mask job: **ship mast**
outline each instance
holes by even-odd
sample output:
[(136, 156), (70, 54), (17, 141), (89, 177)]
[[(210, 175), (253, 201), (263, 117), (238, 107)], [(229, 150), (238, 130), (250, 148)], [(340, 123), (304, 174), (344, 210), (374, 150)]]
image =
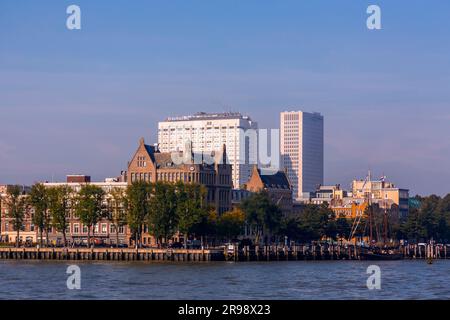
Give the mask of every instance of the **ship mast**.
[(367, 182), (371, 183), (370, 184), (370, 190), (371, 191), (367, 192), (364, 191), (367, 197), (367, 201), (369, 208), (369, 245), (371, 245), (373, 241), (373, 207), (371, 203), (371, 194), (372, 192), (371, 173), (369, 169), (366, 182), (363, 187), (363, 189)]

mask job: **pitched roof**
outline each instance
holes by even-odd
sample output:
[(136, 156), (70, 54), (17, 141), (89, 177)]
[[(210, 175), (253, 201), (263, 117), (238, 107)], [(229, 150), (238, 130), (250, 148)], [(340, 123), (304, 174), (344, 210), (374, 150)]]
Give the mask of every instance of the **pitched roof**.
[(155, 155), (155, 147), (153, 146), (148, 145), (144, 144), (146, 150), (150, 157), (153, 162), (155, 162), (154, 153)]
[(283, 171), (279, 171), (275, 172), (272, 174), (262, 174), (260, 170), (258, 168), (258, 172), (263, 183), (266, 188), (286, 189), (290, 189), (290, 184), (285, 172)]
[[(221, 151), (213, 151), (209, 154), (205, 154), (193, 152), (190, 151), (189, 147), (187, 151), (163, 152), (160, 152), (155, 146), (147, 145), (142, 137), (140, 140), (140, 146), (143, 146), (151, 159), (151, 161), (155, 164), (157, 168), (180, 168), (186, 165), (195, 164), (201, 165), (205, 167), (211, 167), (215, 164), (226, 164), (226, 150), (225, 145), (224, 145)], [(182, 163), (180, 165), (172, 156), (178, 152), (178, 156)], [(190, 153), (190, 161), (185, 161), (184, 156), (185, 152)], [(223, 160), (225, 163), (221, 163)]]

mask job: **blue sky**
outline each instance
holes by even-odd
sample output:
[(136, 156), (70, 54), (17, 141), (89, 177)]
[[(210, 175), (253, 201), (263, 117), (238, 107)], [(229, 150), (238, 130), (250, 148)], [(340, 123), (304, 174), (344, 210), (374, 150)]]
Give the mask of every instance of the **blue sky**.
[[(168, 116), (186, 114), (198, 111), (238, 111), (251, 115), (263, 128), (278, 128), (280, 110), (320, 111), (325, 116), (325, 178), (327, 183), (340, 183), (347, 187), (353, 178), (363, 178), (369, 168), (378, 176), (383, 173), (401, 187), (410, 188), (413, 194), (450, 193), (450, 4), (449, 0), (419, 1), (357, 1), (353, 0), (279, 1), (186, 0), (182, 1), (24, 1), (2, 0), (0, 4), (0, 183), (32, 183), (38, 180), (62, 179), (68, 173), (87, 173), (98, 179), (116, 175), (124, 169), (141, 136), (149, 142), (156, 141), (156, 123)], [(366, 9), (369, 4), (378, 4), (382, 11), (382, 30), (372, 32), (366, 28)], [(82, 14), (82, 30), (72, 31), (66, 29), (66, 7), (71, 4), (80, 5)]]

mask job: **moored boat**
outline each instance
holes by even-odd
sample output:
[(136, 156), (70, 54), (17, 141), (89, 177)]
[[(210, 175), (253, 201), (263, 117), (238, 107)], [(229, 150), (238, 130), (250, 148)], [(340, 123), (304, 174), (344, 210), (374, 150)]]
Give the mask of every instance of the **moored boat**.
[(378, 250), (370, 248), (371, 249), (363, 249), (360, 253), (360, 259), (363, 260), (399, 260), (404, 259), (404, 255), (401, 253), (397, 252), (393, 250), (381, 250), (377, 248)]

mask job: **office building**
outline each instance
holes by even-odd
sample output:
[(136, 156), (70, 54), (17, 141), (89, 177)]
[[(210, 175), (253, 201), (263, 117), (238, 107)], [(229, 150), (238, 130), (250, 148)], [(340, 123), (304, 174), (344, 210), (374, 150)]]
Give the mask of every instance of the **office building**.
[(223, 145), (226, 145), (228, 161), (232, 166), (232, 180), (234, 188), (238, 188), (247, 182), (251, 174), (252, 164), (257, 164), (257, 124), (248, 117), (238, 113), (207, 113), (201, 112), (193, 115), (169, 118), (164, 121), (158, 123), (158, 147), (161, 152), (168, 152), (181, 151), (185, 149), (186, 143), (191, 144), (192, 152), (203, 152), (208, 153), (215, 150), (221, 150)]
[(291, 111), (287, 112), (282, 112), (280, 118), (280, 141), (281, 163), (286, 170), (293, 189), (293, 197), (298, 200), (310, 198), (312, 192), (315, 192), (319, 185), (323, 185), (324, 177), (324, 121), (323, 116), (319, 113), (311, 113), (299, 111)]

